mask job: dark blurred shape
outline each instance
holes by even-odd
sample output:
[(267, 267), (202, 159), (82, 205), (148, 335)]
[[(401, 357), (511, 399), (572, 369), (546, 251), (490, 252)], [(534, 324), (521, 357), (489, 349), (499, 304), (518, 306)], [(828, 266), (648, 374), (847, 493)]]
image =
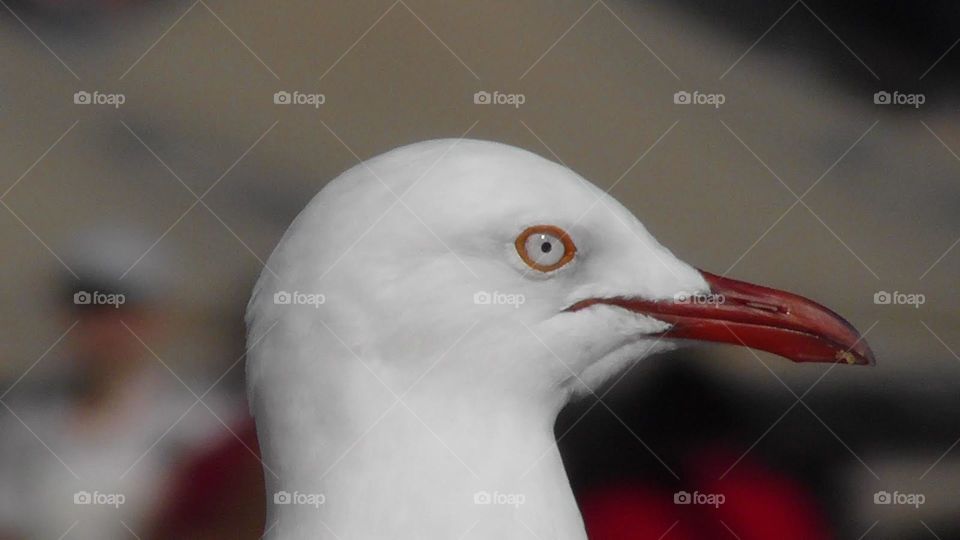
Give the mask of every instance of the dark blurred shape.
[[(614, 483), (582, 493), (580, 497), (583, 514), (589, 537), (593, 540), (660, 539), (669, 532), (669, 538), (684, 539), (724, 538), (730, 536), (746, 540), (764, 540), (772, 538), (787, 540), (810, 540), (832, 538), (827, 522), (817, 507), (808, 488), (798, 481), (763, 465), (751, 457), (744, 458), (723, 480), (718, 480), (740, 453), (718, 446), (699, 449), (681, 470), (683, 488), (676, 491), (644, 483)], [(715, 500), (713, 504), (696, 502), (697, 496), (704, 500)]]
[[(769, 465), (767, 454), (760, 450), (748, 450), (752, 441), (747, 434), (754, 426), (752, 415), (745, 413), (744, 400), (679, 355), (653, 360), (658, 365), (640, 381), (625, 381), (619, 395), (610, 400), (615, 413), (601, 409), (585, 416), (582, 423), (569, 427), (583, 412), (565, 413), (558, 426), (558, 433), (571, 430), (561, 443), (591, 540), (659, 539), (669, 530), (669, 538), (725, 538), (733, 532), (740, 539), (821, 539), (834, 537), (829, 515), (816, 504), (817, 485), (793, 471)], [(699, 496), (709, 498), (714, 504), (689, 502)], [(589, 441), (603, 441), (602, 446)], [(656, 456), (643, 446), (647, 444)]]
[[(672, 475), (657, 459), (666, 459), (671, 469), (689, 451), (720, 439), (741, 440), (742, 429), (749, 429), (750, 415), (741, 410), (739, 399), (728, 389), (722, 388), (706, 374), (687, 361), (691, 353), (670, 355), (650, 360), (650, 368), (643, 372), (638, 368), (609, 392), (604, 398), (614, 412), (607, 411), (603, 405), (593, 406), (593, 397), (571, 405), (561, 413), (556, 430), (574, 488), (586, 488), (627, 476), (665, 483), (674, 481)], [(655, 458), (628, 430), (632, 430), (656, 451)]]
[(84, 23), (94, 22), (100, 17), (117, 13), (132, 7), (148, 4), (146, 0), (10, 0), (9, 5), (19, 12), (25, 12), (36, 18), (40, 18), (50, 22), (73, 26)]
[(236, 435), (225, 432), (218, 443), (182, 466), (172, 481), (173, 485), (149, 537), (157, 540), (175, 538), (208, 539), (259, 539), (263, 533), (266, 506), (264, 482), (255, 427), (252, 419), (248, 419), (235, 430)]
[[(805, 55), (821, 65), (821, 71), (836, 74), (848, 89), (857, 91), (881, 85), (904, 89), (921, 87), (928, 77), (938, 83), (924, 87), (924, 91), (943, 93), (960, 85), (960, 54), (944, 55), (960, 36), (960, 4), (946, 0), (936, 0), (919, 4), (911, 2), (858, 0), (845, 2), (818, 0), (771, 2), (760, 0), (735, 0), (721, 3), (704, 0), (682, 0), (669, 5), (679, 6), (711, 26), (733, 33), (744, 43), (745, 48), (759, 39), (776, 23), (776, 27), (757, 44), (759, 49), (776, 50), (785, 55)], [(875, 79), (845, 47), (845, 44), (877, 74)], [(924, 72), (942, 56), (942, 61), (928, 74)], [(843, 42), (831, 35), (831, 31), (841, 38)]]

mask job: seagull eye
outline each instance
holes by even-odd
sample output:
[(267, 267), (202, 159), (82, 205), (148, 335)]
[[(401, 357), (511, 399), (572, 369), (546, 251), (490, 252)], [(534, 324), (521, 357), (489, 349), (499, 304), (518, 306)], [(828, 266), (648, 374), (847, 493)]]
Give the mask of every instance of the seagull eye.
[(516, 238), (515, 245), (522, 260), (533, 269), (543, 272), (549, 272), (557, 269), (567, 264), (575, 256), (576, 248), (572, 240), (566, 232), (556, 226), (548, 225), (536, 225), (526, 229)]

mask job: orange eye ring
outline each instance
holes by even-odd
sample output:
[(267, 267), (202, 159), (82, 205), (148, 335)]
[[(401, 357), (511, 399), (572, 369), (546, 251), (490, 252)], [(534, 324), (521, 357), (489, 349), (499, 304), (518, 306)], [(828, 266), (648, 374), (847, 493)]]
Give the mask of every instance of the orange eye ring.
[[(577, 251), (574, 242), (566, 232), (558, 227), (551, 225), (534, 225), (524, 230), (515, 240), (515, 246), (519, 256), (532, 269), (542, 272), (550, 272), (558, 269), (569, 263), (574, 257)], [(554, 239), (562, 245), (563, 253), (556, 261), (545, 264), (529, 252), (528, 245), (531, 240), (543, 240), (544, 247)], [(553, 249), (552, 245), (543, 252), (548, 253)]]

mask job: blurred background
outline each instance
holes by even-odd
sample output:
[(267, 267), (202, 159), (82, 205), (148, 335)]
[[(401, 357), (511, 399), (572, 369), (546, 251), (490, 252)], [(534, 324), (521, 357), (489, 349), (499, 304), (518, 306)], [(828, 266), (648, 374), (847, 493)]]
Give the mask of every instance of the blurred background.
[[(564, 163), (620, 199), (673, 253), (701, 268), (797, 292), (828, 304), (865, 333), (880, 362), (876, 369), (794, 365), (768, 355), (720, 347), (683, 351), (639, 364), (599, 395), (568, 407), (557, 423), (560, 444), (591, 538), (960, 538), (960, 292), (956, 286), (960, 265), (960, 7), (950, 1), (909, 2), (583, 0), (456, 3), (428, 0), (342, 1), (268, 1), (2, 0), (0, 4), (0, 241), (5, 263), (0, 268), (0, 538), (258, 538), (264, 529), (261, 466), (243, 398), (244, 306), (257, 274), (291, 219), (325, 183), (357, 162), (411, 141), (460, 136), (507, 142)], [(674, 503), (684, 493), (728, 493), (723, 506)]]

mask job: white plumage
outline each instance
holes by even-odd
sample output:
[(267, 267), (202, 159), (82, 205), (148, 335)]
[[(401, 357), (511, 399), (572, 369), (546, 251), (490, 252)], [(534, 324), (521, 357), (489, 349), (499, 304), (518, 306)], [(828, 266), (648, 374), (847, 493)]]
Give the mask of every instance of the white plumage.
[[(269, 538), (414, 539), (505, 538), (582, 539), (585, 533), (554, 439), (553, 426), (558, 410), (575, 394), (590, 391), (631, 362), (675, 344), (660, 334), (672, 326), (637, 309), (601, 303), (575, 310), (567, 309), (587, 299), (638, 298), (667, 306), (678, 294), (710, 292), (705, 276), (658, 244), (626, 208), (568, 169), (520, 149), (496, 143), (468, 140), (437, 140), (405, 146), (356, 166), (328, 184), (295, 220), (268, 261), (248, 307), (250, 349), (247, 367), (249, 393), (267, 469)], [(546, 274), (532, 269), (520, 257), (514, 241), (525, 228), (543, 223), (564, 229), (576, 245), (576, 257), (564, 267)], [(479, 302), (477, 293), (514, 300)]]

